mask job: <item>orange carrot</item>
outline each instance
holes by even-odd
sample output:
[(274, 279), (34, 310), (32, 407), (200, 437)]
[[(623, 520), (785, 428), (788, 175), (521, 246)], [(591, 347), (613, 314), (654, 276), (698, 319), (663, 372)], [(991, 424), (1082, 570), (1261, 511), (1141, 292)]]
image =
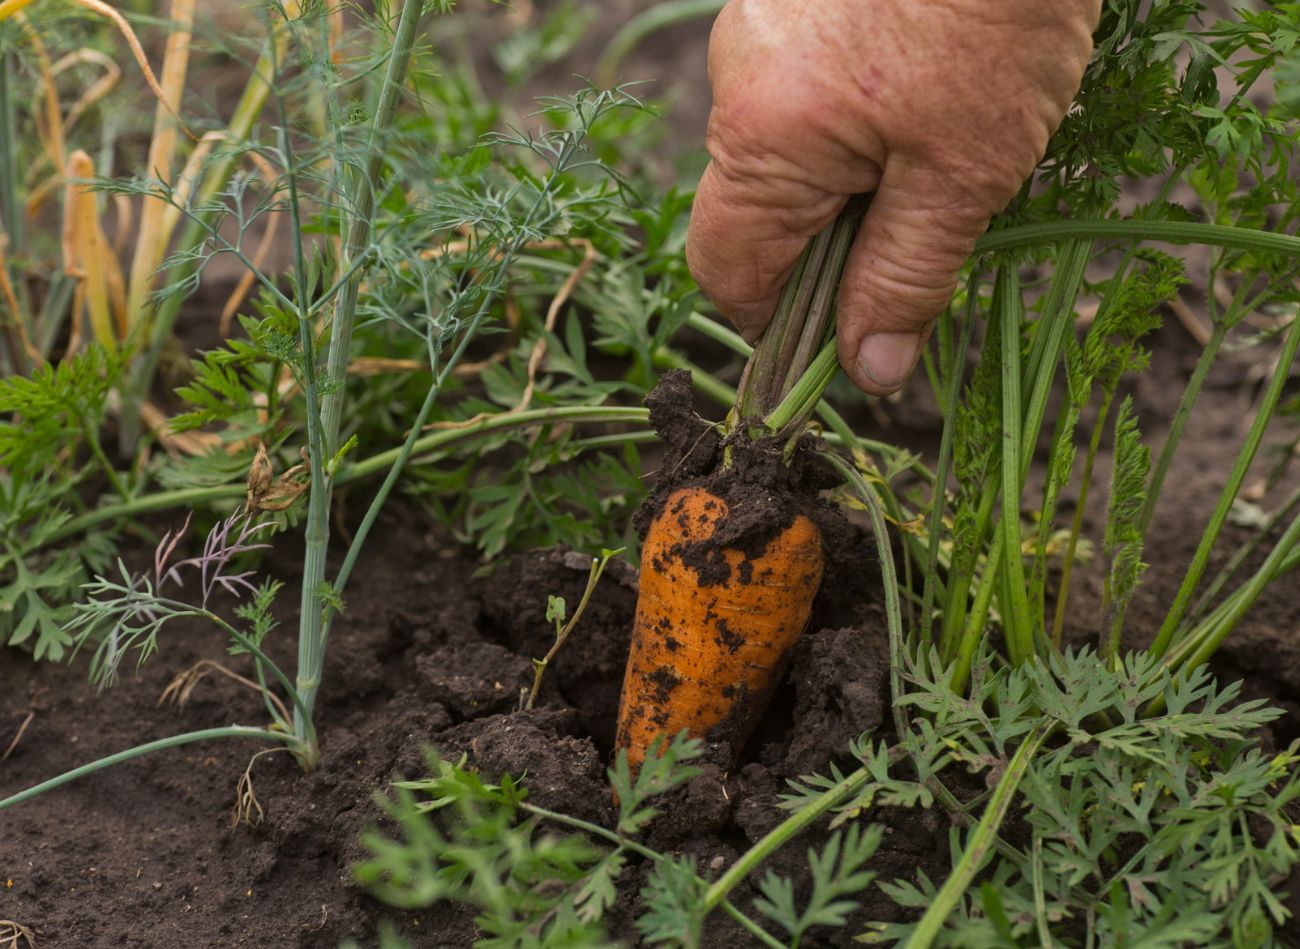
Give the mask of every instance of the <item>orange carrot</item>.
[(774, 691), (788, 655), (806, 625), (824, 568), (820, 533), (812, 520), (800, 513), (756, 555), (735, 548), (709, 549), (708, 542), (730, 515), (725, 500), (700, 487), (686, 487), (672, 493), (649, 528), (642, 550), (639, 598), (619, 714), (616, 748), (625, 748), (635, 771), (653, 740), (661, 734), (672, 736), (684, 729), (693, 737), (729, 743), (734, 758)]

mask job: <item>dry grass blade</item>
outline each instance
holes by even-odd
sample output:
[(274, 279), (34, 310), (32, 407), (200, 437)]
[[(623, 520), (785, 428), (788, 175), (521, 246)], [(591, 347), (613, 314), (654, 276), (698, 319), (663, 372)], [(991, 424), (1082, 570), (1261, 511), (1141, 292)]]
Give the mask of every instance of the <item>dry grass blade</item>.
[[(196, 686), (210, 674), (218, 674), (224, 676), (249, 689), (261, 694), (262, 690), (258, 683), (231, 670), (216, 661), (203, 659), (174, 676), (160, 695), (157, 705), (172, 703), (182, 707), (187, 704)], [(275, 693), (267, 693), (279, 713), (288, 721), (291, 717), (285, 705)]]
[(36, 944), (33, 931), (29, 928), (12, 920), (0, 920), (0, 949), (20, 949), (19, 939), (23, 940), (30, 949), (35, 949)]
[[(37, 134), (46, 156), (54, 168), (56, 177), (64, 173), (66, 158), (66, 145), (63, 135), (63, 118), (52, 66), (46, 47), (38, 32), (31, 24), (25, 15), (20, 15), (17, 21), (25, 36), (31, 44), (39, 72), (42, 95), (41, 108), (34, 111), (33, 117)], [(35, 165), (28, 172), (27, 184), (29, 192), (26, 209), (30, 217), (40, 206), (44, 197), (58, 182), (47, 182), (40, 188), (32, 187), (32, 177), (37, 169)]]
[(18, 745), (26, 731), (35, 717), (35, 710), (33, 709), (27, 712), (14, 737), (6, 748), (3, 754), (0, 754), (0, 762), (7, 760)]
[(188, 204), (201, 174), (204, 165), (215, 146), (226, 140), (225, 132), (213, 131), (205, 134), (192, 151), (173, 188), (172, 202), (165, 202), (161, 220), (161, 227), (157, 238), (165, 248), (168, 243), (182, 216), (181, 208)]
[[(68, 179), (63, 230), (64, 271), (79, 282), (79, 296), (84, 299), (95, 338), (110, 351), (115, 351), (118, 338), (124, 338), (126, 333), (124, 306), (119, 307), (116, 322), (113, 313), (114, 294), (110, 290), (110, 272), (117, 264), (111, 257), (99, 218), (96, 195), (87, 182), (95, 175), (93, 163), (86, 151), (78, 150), (68, 158)], [(79, 321), (80, 313), (74, 307), (73, 320)]]
[(132, 204), (127, 195), (121, 194), (113, 194), (111, 198), (115, 215), (115, 224), (112, 248), (114, 256), (121, 260), (128, 239), (132, 234), (132, 226), (134, 219)]
[(167, 96), (152, 70), (139, 40), (129, 23), (116, 9), (101, 0), (72, 0), (75, 4), (100, 15), (112, 22), (125, 41), (151, 90), (161, 105), (169, 111), (179, 127), (190, 137), (194, 138), (170, 104)]
[(44, 359), (32, 343), (26, 325), (23, 313), (19, 306), (14, 288), (9, 277), (6, 255), (7, 237), (0, 232), (0, 304), (3, 304), (3, 314), (0, 318), (14, 363), (21, 366), (24, 362), (24, 358), (34, 366), (43, 365)]
[(64, 138), (79, 119), (89, 108), (104, 98), (119, 82), (122, 74), (120, 66), (109, 56), (91, 48), (82, 48), (65, 55), (52, 65), (52, 74), (57, 76), (68, 69), (81, 64), (95, 65), (104, 70), (104, 74), (87, 88), (78, 98), (68, 110), (62, 122), (62, 130)]
[[(180, 122), (178, 114), (188, 68), (191, 33), (196, 0), (172, 0), (170, 18), (175, 27), (168, 34), (163, 63), (163, 74), (145, 172), (170, 186), (173, 179), (177, 133)], [(170, 233), (163, 228), (168, 206), (166, 202), (145, 198), (141, 213), (140, 228), (130, 269), (128, 308), (129, 319), (133, 324), (144, 317), (147, 298), (153, 287), (156, 272), (164, 257)]]
[(257, 798), (254, 790), (251, 773), (256, 760), (263, 756), (290, 750), (283, 747), (263, 749), (253, 755), (237, 783), (236, 802), (232, 810), (232, 828), (243, 822), (251, 827), (260, 824), (264, 816), (264, 811)]
[(34, 0), (0, 0), (0, 22), (18, 13)]
[(1211, 332), (1192, 311), (1180, 295), (1176, 295), (1165, 303), (1184, 328), (1200, 346), (1204, 347), (1210, 342)]
[(146, 402), (141, 405), (140, 412), (141, 420), (171, 457), (186, 455), (197, 457), (205, 455), (220, 447), (222, 443), (221, 437), (214, 432), (194, 431), (172, 432), (166, 413), (151, 402)]
[[(240, 278), (222, 310), (219, 323), (219, 332), (222, 337), (227, 337), (234, 317), (253, 285), (256, 275), (253, 270), (246, 269)], [(276, 236), (281, 216), (280, 212), (274, 211), (266, 215), (266, 226), (252, 259), (253, 266), (258, 270), (263, 270)], [(276, 178), (275, 169), (264, 157), (254, 151), (249, 151), (248, 157), (258, 169), (266, 182), (273, 182)]]
[(370, 356), (372, 357), (357, 357), (350, 361), (348, 367), (349, 375), (364, 377), (393, 373), (427, 371), (428, 365), (420, 360)]

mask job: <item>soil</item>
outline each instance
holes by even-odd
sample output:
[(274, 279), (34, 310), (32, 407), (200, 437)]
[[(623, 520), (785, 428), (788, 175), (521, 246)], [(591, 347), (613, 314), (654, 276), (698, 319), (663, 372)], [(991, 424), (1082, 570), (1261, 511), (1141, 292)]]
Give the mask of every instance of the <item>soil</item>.
[[(598, 588), (580, 627), (547, 676), (537, 709), (517, 713), (519, 691), (531, 682), (531, 658), (545, 653), (550, 636), (544, 613), (548, 592), (576, 602), (586, 582), (588, 559), (566, 550), (537, 551), (510, 559), (490, 580), (473, 581), (473, 562), (408, 512), (392, 512), (349, 589), (347, 611), (330, 646), (320, 719), (323, 758), (319, 770), (304, 776), (286, 755), (265, 755), (253, 765), (253, 782), (265, 816), (258, 826), (230, 824), (236, 782), (257, 747), (227, 740), (194, 745), (114, 767), (1, 814), (0, 917), (28, 926), (41, 946), (335, 946), (348, 935), (370, 945), (385, 917), (415, 946), (468, 946), (476, 936), (471, 914), (459, 906), (401, 915), (368, 899), (350, 882), (349, 867), (364, 856), (357, 835), (381, 819), (372, 795), (396, 776), (421, 776), (423, 749), (432, 742), (447, 757), (462, 755), (487, 778), (524, 774), (534, 803), (608, 825), (614, 816), (604, 778), (635, 599), (636, 571), (617, 561)], [(656, 846), (696, 853), (705, 864), (722, 865), (781, 818), (774, 801), (785, 779), (825, 765), (855, 736), (881, 722), (884, 674), (875, 591), (863, 583), (858, 626), (818, 631), (804, 637), (771, 714), (732, 774), (713, 765), (681, 792), (650, 836)], [(85, 665), (34, 665), (13, 651), (0, 669), (0, 718), (9, 736), (32, 711), (34, 715), (0, 772), (6, 792), (136, 743), (183, 731), (260, 720), (257, 696), (224, 678), (205, 678), (184, 708), (158, 704), (169, 678), (201, 658), (225, 660), (215, 631), (180, 620), (166, 630), (160, 655), (111, 691), (99, 693), (85, 683)], [(294, 551), (285, 542), (267, 567), (291, 585)], [(947, 841), (937, 824), (929, 834), (931, 859), (944, 859)], [(631, 899), (613, 925), (628, 927), (636, 906)], [(287, 662), (285, 634), (276, 658)], [(720, 931), (713, 945), (734, 944)], [(911, 848), (919, 838), (899, 828)]]

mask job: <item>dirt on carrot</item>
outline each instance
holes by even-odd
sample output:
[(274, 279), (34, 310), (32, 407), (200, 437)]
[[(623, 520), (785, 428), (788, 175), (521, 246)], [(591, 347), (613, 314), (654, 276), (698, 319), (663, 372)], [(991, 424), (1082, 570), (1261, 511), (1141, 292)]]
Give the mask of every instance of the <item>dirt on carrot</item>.
[[(656, 486), (638, 514), (638, 527), (644, 539), (639, 599), (620, 709), (617, 747), (626, 748), (635, 767), (656, 736), (684, 730), (707, 741), (711, 756), (726, 769), (730, 767), (778, 687), (796, 642), (809, 623), (827, 565), (826, 540), (842, 541), (846, 526), (840, 513), (818, 496), (834, 479), (803, 451), (786, 458), (782, 445), (731, 441), (723, 461), (723, 443), (715, 427), (690, 413), (690, 374), (671, 371), (647, 399), (653, 421), (668, 449)], [(863, 565), (859, 585), (872, 574)]]

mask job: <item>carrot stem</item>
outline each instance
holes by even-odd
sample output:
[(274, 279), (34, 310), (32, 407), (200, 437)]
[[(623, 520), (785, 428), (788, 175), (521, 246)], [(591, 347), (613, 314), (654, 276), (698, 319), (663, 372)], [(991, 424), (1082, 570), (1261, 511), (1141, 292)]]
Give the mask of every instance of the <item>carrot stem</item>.
[(868, 510), (877, 546), (877, 551), (885, 597), (886, 614), (890, 645), (890, 672), (893, 714), (896, 733), (901, 737), (906, 731), (902, 700), (905, 695), (902, 675), (905, 649), (896, 570), (887, 530), (876, 494), (857, 468), (833, 452), (819, 452), (820, 456), (845, 477), (861, 498)]
[(943, 532), (943, 519), (946, 507), (949, 475), (953, 452), (955, 409), (959, 398), (967, 357), (973, 338), (979, 299), (980, 271), (974, 268), (967, 283), (964, 320), (960, 341), (949, 361), (940, 404), (947, 422), (943, 427), (930, 507), (927, 513), (927, 544), (918, 641), (921, 647), (928, 651), (933, 637), (933, 607), (937, 591), (940, 539)]
[(867, 202), (854, 198), (836, 220), (811, 241), (782, 290), (774, 316), (752, 352), (739, 385), (736, 411), (731, 425), (753, 427), (756, 434), (770, 434), (779, 439), (795, 434), (812, 414), (836, 370), (835, 350), (827, 343), (834, 337), (833, 318), (839, 280)]
[(843, 779), (776, 826), (735, 861), (720, 878), (709, 887), (700, 904), (705, 914), (718, 906), (728, 894), (774, 852), (820, 818), (839, 802), (856, 791), (873, 778), (868, 768), (861, 768)]
[(1258, 449), (1287, 382), (1300, 345), (1300, 315), (1292, 319), (1268, 387), (1258, 407), (1257, 413), (1194, 556), (1170, 610), (1151, 648), (1152, 655), (1162, 657), (1177, 640), (1175, 634), (1180, 631), (1182, 621), (1234, 502)]

